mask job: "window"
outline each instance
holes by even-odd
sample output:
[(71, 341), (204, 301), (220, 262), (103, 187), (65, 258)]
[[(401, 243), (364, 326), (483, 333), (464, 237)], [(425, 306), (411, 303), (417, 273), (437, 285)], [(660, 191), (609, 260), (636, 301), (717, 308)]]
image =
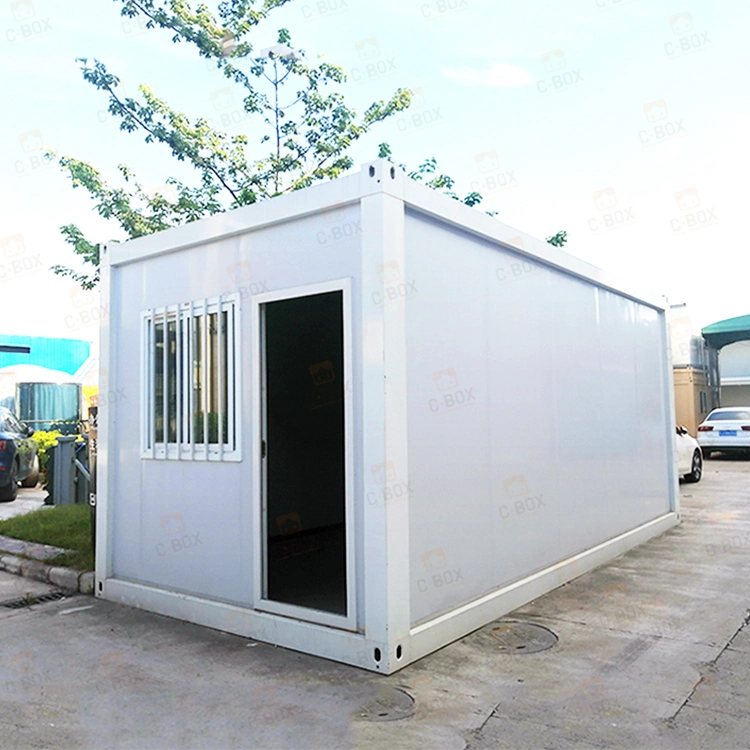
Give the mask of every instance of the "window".
[(238, 294), (149, 310), (143, 314), (143, 340), (144, 362), (143, 382), (142, 455), (149, 458), (212, 460), (239, 460), (238, 389), (238, 340), (237, 326)]
[(734, 420), (739, 421), (746, 420), (750, 420), (750, 410), (733, 410), (728, 409), (724, 410), (719, 410), (714, 412), (708, 416), (707, 421), (719, 421)]
[(700, 413), (703, 414), (707, 413), (708, 410), (707, 405), (707, 395), (705, 391), (699, 391), (700, 409)]

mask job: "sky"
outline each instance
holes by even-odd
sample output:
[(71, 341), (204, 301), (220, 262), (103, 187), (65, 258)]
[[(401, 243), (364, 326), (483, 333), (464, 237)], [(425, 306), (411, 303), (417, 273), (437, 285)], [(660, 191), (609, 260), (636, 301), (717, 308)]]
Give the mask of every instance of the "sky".
[[(415, 101), (409, 110), (380, 125), (351, 151), (357, 165), (375, 158), (379, 142), (390, 142), (395, 160), (414, 167), (430, 156), (455, 180), (458, 193), (476, 190), (485, 197), (481, 209), (497, 211), (499, 221), (542, 238), (564, 229), (570, 239), (565, 249), (636, 287), (668, 296), (670, 304), (686, 304), (695, 330), (717, 320), (750, 313), (750, 255), (745, 237), (750, 163), (750, 74), (746, 38), (750, 4), (732, 0), (546, 0), (527, 3), (481, 0), (293, 0), (260, 26), (250, 39), (258, 50), (274, 43), (278, 27), (289, 28), (294, 46), (313, 59), (321, 55), (346, 69), (349, 79), (343, 93), (359, 111), (401, 87), (412, 89)], [(75, 58), (100, 59), (119, 77), (129, 97), (143, 84), (193, 118), (203, 116), (233, 134), (247, 132), (237, 91), (228, 91), (225, 79), (185, 44), (172, 44), (170, 34), (121, 17), (115, 0), (1, 0), (0, 15), (2, 116), (0, 129), (0, 301), (4, 310), (1, 333), (69, 337), (97, 341), (99, 319), (107, 314), (97, 295), (51, 273), (50, 266), (75, 262), (58, 229), (62, 224), (77, 223), (92, 241), (122, 239), (119, 228), (98, 216), (83, 189), (74, 190), (58, 166), (41, 159), (46, 149), (88, 161), (114, 183), (120, 162), (129, 165), (149, 190), (161, 190), (170, 175), (190, 183), (194, 176), (162, 147), (144, 144), (142, 135), (123, 133), (106, 111), (106, 97), (83, 80)]]

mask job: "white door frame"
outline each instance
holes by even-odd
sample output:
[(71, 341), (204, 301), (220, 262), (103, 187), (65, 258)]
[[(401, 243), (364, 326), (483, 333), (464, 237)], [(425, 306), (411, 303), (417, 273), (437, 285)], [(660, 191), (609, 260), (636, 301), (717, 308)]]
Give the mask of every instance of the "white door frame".
[[(253, 594), (254, 608), (271, 613), (342, 629), (357, 631), (357, 591), (355, 535), (353, 403), (352, 391), (345, 386), (353, 381), (351, 279), (344, 278), (321, 283), (284, 289), (253, 296), (251, 313), (252, 325), (252, 412), (254, 416), (252, 429), (253, 483), (252, 491), (254, 535), (253, 544)], [(262, 442), (265, 438), (265, 404), (264, 369), (265, 333), (262, 306), (269, 302), (315, 295), (335, 291), (342, 292), (344, 378), (343, 387), (344, 398), (345, 520), (347, 611), (346, 616), (286, 603), (273, 601), (264, 597), (267, 571), (266, 546), (266, 492), (264, 463), (261, 454)]]

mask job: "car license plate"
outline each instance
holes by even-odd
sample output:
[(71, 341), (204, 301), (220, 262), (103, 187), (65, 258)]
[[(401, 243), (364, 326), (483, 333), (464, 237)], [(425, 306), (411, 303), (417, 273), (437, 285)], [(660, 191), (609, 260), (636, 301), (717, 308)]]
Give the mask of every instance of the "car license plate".
[(720, 430), (719, 432), (719, 436), (722, 437), (728, 436), (735, 437), (738, 433), (734, 430)]

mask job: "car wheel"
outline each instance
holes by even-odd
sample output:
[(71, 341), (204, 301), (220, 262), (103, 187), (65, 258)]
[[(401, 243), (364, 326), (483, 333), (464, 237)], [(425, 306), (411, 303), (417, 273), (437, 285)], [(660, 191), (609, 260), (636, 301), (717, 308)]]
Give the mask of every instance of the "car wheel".
[(21, 482), (21, 486), (25, 488), (33, 488), (38, 485), (40, 469), (38, 456), (35, 456), (33, 461), (31, 470), (26, 478)]
[(689, 483), (694, 483), (699, 482), (702, 476), (703, 462), (700, 450), (696, 450), (693, 455), (692, 464), (692, 469), (691, 473), (685, 476), (685, 481)]
[(0, 501), (12, 501), (16, 499), (18, 490), (18, 482), (17, 478), (18, 474), (18, 468), (16, 462), (14, 461), (10, 469), (9, 475), (10, 481), (8, 485), (0, 490)]

